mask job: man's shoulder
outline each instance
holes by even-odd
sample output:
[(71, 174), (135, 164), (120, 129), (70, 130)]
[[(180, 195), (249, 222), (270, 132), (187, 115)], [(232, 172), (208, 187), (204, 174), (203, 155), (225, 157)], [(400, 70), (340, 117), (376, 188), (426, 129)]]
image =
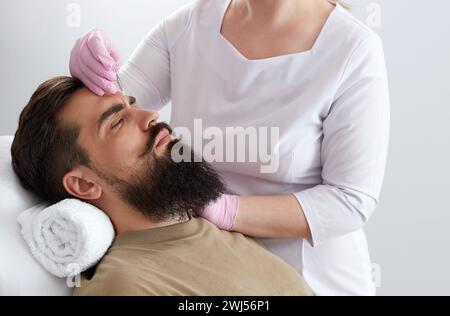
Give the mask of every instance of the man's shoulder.
[(133, 275), (129, 270), (117, 267), (105, 267), (102, 260), (94, 269), (83, 272), (80, 277), (80, 282), (78, 287), (74, 288), (73, 295), (75, 296), (120, 295), (127, 295), (122, 291), (125, 289), (129, 289), (129, 285), (134, 284)]
[(133, 268), (108, 267), (107, 270), (97, 270), (93, 277), (88, 280), (85, 275), (81, 277), (80, 286), (74, 289), (73, 294), (75, 296), (149, 296), (172, 295), (178, 294), (171, 287), (163, 282), (158, 275), (146, 270)]

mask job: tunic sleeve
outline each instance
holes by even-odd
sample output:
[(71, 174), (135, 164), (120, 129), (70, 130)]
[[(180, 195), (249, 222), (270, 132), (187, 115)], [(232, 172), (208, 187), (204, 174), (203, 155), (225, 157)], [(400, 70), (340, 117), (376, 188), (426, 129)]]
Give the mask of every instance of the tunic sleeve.
[(177, 41), (185, 32), (188, 26), (190, 20), (191, 10), (190, 6), (184, 6), (167, 17), (151, 30), (138, 45), (126, 63), (121, 69), (119, 73), (124, 85), (124, 89), (127, 94), (135, 97), (140, 106), (159, 110), (165, 105), (170, 102), (171, 96), (171, 84), (170, 53)]
[(390, 120), (390, 104), (386, 68), (382, 43), (378, 35), (374, 33), (360, 42), (349, 57), (346, 66), (338, 83), (334, 100), (326, 117), (323, 122), (323, 135), (321, 151), (322, 184), (310, 188), (294, 194), (304, 211), (313, 237), (307, 241), (314, 247), (326, 241), (362, 228), (372, 214), (378, 203), (383, 180), (388, 149)]

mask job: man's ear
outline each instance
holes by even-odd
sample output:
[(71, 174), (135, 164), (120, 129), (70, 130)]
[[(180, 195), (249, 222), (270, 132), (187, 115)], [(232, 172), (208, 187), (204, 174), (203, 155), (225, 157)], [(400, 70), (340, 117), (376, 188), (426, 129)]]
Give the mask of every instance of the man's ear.
[(88, 172), (82, 167), (76, 167), (76, 168), (66, 173), (63, 177), (62, 181), (64, 187), (68, 193), (83, 200), (94, 200), (100, 198), (102, 194), (102, 188), (99, 183), (95, 182)]

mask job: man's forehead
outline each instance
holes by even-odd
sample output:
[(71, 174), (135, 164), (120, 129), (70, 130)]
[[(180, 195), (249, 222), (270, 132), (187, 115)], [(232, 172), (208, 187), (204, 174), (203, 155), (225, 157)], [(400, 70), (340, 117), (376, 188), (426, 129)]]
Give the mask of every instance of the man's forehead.
[(86, 88), (82, 88), (73, 94), (64, 107), (59, 115), (63, 121), (78, 123), (81, 127), (91, 126), (95, 125), (101, 114), (112, 105), (122, 103), (124, 102), (125, 98), (120, 92), (113, 95), (109, 94), (102, 96), (98, 96)]

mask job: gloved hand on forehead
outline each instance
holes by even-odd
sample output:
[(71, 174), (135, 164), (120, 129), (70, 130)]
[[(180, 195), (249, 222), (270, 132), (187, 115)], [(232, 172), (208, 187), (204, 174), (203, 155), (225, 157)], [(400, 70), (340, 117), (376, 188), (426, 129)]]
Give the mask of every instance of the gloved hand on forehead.
[(121, 59), (120, 54), (108, 37), (105, 32), (99, 29), (93, 29), (77, 40), (71, 52), (69, 66), (71, 75), (76, 78), (80, 79), (92, 92), (100, 96), (110, 93), (112, 94), (118, 91), (116, 84), (116, 74), (114, 70), (120, 68)]

